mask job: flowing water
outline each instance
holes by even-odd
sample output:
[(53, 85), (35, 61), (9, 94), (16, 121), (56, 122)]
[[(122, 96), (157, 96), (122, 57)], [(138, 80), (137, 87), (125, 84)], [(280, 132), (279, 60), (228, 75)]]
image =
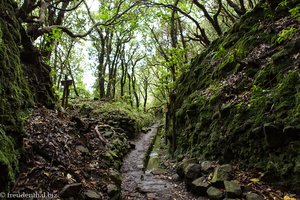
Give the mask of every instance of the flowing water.
[(159, 174), (150, 172), (159, 167), (159, 147), (161, 142), (160, 137), (156, 137), (152, 152), (150, 154), (149, 161), (146, 168), (144, 165), (145, 157), (151, 145), (153, 139), (156, 135), (159, 127), (159, 122), (158, 122), (151, 126), (149, 131), (145, 134), (141, 134), (139, 138), (135, 142), (136, 148), (130, 152), (124, 159), (123, 165), (121, 170), (123, 179), (122, 182), (122, 199), (135, 199), (139, 200), (146, 199), (152, 199), (163, 200), (174, 199), (191, 200), (195, 198), (185, 191), (183, 186), (179, 183), (172, 182), (169, 178), (170, 177)]

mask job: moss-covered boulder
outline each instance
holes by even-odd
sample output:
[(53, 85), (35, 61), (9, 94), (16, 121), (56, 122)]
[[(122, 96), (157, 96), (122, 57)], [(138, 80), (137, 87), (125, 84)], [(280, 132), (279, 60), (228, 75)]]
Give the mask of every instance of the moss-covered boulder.
[[(300, 5), (298, 1), (286, 1), (287, 5), (281, 6), (274, 10), (270, 10), (269, 4), (265, 1), (261, 1), (252, 11), (247, 13), (229, 30), (221, 37), (216, 40), (202, 53), (193, 59), (189, 70), (178, 79), (171, 99), (170, 108), (177, 108), (169, 110), (169, 128), (167, 135), (175, 135), (176, 145), (174, 155), (181, 155), (187, 154), (195, 158), (214, 160), (218, 160), (222, 163), (239, 162), (245, 167), (258, 169), (264, 171), (266, 175), (265, 179), (277, 185), (286, 186), (299, 192), (299, 163), (300, 141), (299, 137), (300, 111), (300, 84), (299, 69), (300, 25), (298, 20), (291, 15), (290, 10)], [(283, 35), (283, 31), (294, 30), (291, 36)]]

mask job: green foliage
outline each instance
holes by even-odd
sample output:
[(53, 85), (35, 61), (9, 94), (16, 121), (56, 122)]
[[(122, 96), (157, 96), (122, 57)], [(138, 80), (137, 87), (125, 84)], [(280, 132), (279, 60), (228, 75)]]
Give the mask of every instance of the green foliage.
[(278, 4), (279, 7), (283, 7), (288, 5), (288, 0), (284, 0)]
[(44, 40), (47, 42), (51, 43), (51, 45), (45, 47), (45, 51), (51, 52), (53, 48), (53, 43), (59, 41), (61, 38), (62, 34), (62, 30), (57, 28), (53, 28), (50, 33), (44, 35)]
[(8, 181), (14, 181), (16, 177), (16, 173), (18, 172), (18, 156), (17, 158), (18, 153), (17, 152), (14, 148), (13, 139), (10, 137), (6, 135), (6, 134), (0, 126), (0, 165), (7, 167), (8, 173)]
[(255, 106), (259, 105), (264, 102), (266, 95), (267, 95), (267, 91), (262, 89), (261, 87), (257, 85), (253, 85), (251, 89), (251, 93), (250, 106)]
[(297, 5), (297, 6), (289, 10), (289, 11), (293, 18), (296, 18), (294, 19), (300, 20), (300, 4)]
[(223, 46), (220, 46), (218, 50), (219, 51), (214, 52), (215, 58), (220, 58), (226, 55), (226, 51), (227, 52)]
[(278, 44), (279, 44), (286, 40), (290, 39), (294, 36), (297, 31), (297, 29), (293, 27), (290, 27), (292, 28), (282, 30), (278, 35), (278, 38), (276, 40)]
[(135, 108), (132, 108), (131, 105), (125, 102), (121, 101), (116, 101), (118, 102), (105, 103), (103, 104), (95, 110), (92, 112), (95, 114), (100, 113), (106, 115), (110, 115), (110, 113), (119, 113), (130, 117), (136, 121), (137, 129), (137, 130), (141, 130), (142, 127), (146, 127), (147, 126), (152, 122), (153, 122), (153, 116), (149, 113), (145, 113)]

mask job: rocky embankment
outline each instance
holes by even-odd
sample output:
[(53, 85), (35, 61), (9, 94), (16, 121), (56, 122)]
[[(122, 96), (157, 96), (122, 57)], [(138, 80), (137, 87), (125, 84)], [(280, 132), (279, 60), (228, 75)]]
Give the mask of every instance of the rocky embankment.
[(173, 145), (174, 156), (180, 157), (185, 156), (205, 160), (217, 160), (223, 163), (237, 163), (245, 169), (254, 169), (263, 172), (262, 180), (277, 186), (292, 190), (296, 193), (300, 193), (300, 120), (299, 116), (300, 110), (300, 84), (299, 67), (300, 45), (299, 0), (284, 1), (274, 10), (270, 9), (268, 1), (262, 1), (251, 11), (247, 13), (230, 29), (224, 35), (217, 39), (204, 51), (192, 60), (190, 67), (178, 80), (170, 97), (171, 101), (168, 110), (168, 136)]
[(50, 194), (67, 199), (118, 199), (120, 195), (121, 176), (119, 172), (122, 162), (123, 157), (131, 148), (129, 138), (137, 134), (142, 129), (134, 118), (123, 112), (117, 110), (113, 110), (104, 113), (98, 112), (95, 115), (91, 110), (88, 115), (83, 115), (73, 110), (73, 114), (41, 108), (36, 108), (33, 112), (27, 124), (26, 129), (27, 134), (23, 141), (24, 152), (21, 161), (21, 166), (19, 175), (15, 184), (11, 192), (31, 194), (36, 193), (41, 194), (45, 193)]
[(275, 189), (260, 180), (262, 174), (254, 171), (248, 171), (248, 172), (238, 169), (238, 166), (234, 166), (230, 164), (225, 164), (221, 165), (216, 162), (210, 161), (206, 161), (198, 162), (194, 159), (186, 159), (178, 164), (176, 171), (182, 181), (183, 180), (187, 189), (197, 196), (207, 197), (210, 199), (241, 199), (252, 200), (275, 199), (292, 199), (296, 200), (296, 196), (285, 192), (279, 189)]

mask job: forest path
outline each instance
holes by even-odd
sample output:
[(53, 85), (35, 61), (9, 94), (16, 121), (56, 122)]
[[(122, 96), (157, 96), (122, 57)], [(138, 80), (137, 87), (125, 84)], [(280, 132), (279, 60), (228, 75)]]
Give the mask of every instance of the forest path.
[(149, 172), (144, 172), (145, 167), (144, 164), (144, 160), (147, 152), (149, 148), (152, 144), (152, 140), (158, 130), (159, 126), (159, 122), (157, 122), (151, 126), (146, 134), (142, 134), (134, 141), (135, 149), (133, 150), (124, 158), (123, 165), (121, 170), (123, 179), (122, 182), (122, 199), (161, 199), (165, 200), (172, 199), (190, 200), (195, 199), (192, 195), (185, 191), (183, 186), (171, 181), (168, 177), (158, 173), (153, 174)]

